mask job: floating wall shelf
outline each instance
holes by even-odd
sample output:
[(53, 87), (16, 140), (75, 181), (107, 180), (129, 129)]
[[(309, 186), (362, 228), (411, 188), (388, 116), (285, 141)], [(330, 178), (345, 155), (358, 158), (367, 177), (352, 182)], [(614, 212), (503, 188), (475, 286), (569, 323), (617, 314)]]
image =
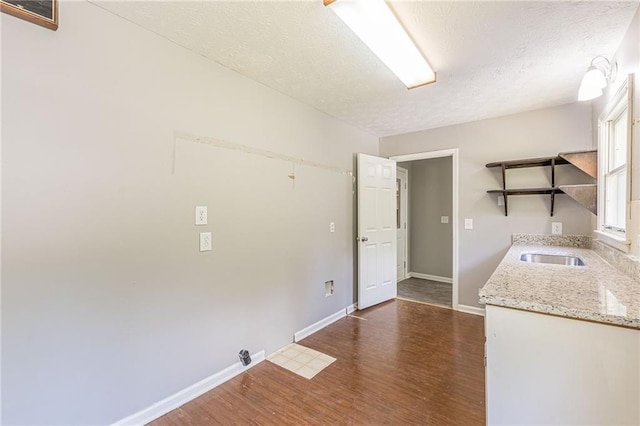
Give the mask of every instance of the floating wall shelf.
[[(597, 150), (558, 154), (558, 156), (487, 163), (486, 168), (501, 168), (503, 188), (498, 190), (488, 190), (489, 194), (501, 194), (504, 198), (504, 206), (505, 216), (508, 216), (508, 197), (514, 195), (524, 195), (545, 194), (550, 195), (550, 216), (554, 214), (555, 194), (567, 194), (587, 208), (596, 215), (596, 208), (597, 188), (596, 184), (555, 186), (555, 165), (572, 165), (596, 179), (597, 175)], [(531, 167), (551, 167), (551, 186), (544, 188), (528, 188), (506, 189), (506, 170), (520, 168), (529, 168)]]

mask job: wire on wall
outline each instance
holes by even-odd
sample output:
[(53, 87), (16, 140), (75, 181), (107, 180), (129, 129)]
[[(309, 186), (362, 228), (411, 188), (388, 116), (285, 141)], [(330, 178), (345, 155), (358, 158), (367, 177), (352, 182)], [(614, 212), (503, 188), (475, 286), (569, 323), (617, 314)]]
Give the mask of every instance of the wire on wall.
[(174, 140), (173, 144), (171, 174), (175, 174), (176, 146), (178, 141), (208, 145), (213, 147), (236, 151), (259, 156), (270, 159), (288, 162), (292, 164), (292, 172), (287, 176), (292, 180), (295, 188), (295, 166), (298, 165), (308, 167), (312, 167), (342, 174), (350, 177), (354, 177), (352, 171), (342, 169), (338, 167), (311, 161), (275, 152), (252, 147), (245, 145), (225, 141), (209, 137), (198, 136), (187, 133), (175, 131), (174, 134)]

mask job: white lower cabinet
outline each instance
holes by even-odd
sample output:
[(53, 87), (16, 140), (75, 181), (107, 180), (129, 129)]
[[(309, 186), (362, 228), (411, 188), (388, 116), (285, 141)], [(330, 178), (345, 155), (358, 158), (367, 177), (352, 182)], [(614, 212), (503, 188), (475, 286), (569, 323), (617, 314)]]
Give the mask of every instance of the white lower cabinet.
[(487, 425), (640, 425), (640, 330), (487, 305), (485, 313)]

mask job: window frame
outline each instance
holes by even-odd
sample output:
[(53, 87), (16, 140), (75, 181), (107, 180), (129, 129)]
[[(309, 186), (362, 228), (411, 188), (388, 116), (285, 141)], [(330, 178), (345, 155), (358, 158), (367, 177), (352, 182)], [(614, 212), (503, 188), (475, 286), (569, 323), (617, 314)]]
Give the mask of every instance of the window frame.
[[(629, 252), (630, 242), (627, 237), (630, 220), (631, 176), (631, 139), (633, 78), (631, 74), (621, 85), (616, 93), (607, 104), (600, 116), (598, 122), (598, 216), (596, 233), (603, 242), (623, 252)], [(605, 225), (607, 177), (613, 177), (623, 172), (626, 173), (626, 185), (624, 197), (624, 228)], [(610, 168), (614, 140), (612, 127), (611, 123), (621, 117), (625, 108), (627, 121), (626, 126), (626, 159), (624, 164), (614, 168)]]

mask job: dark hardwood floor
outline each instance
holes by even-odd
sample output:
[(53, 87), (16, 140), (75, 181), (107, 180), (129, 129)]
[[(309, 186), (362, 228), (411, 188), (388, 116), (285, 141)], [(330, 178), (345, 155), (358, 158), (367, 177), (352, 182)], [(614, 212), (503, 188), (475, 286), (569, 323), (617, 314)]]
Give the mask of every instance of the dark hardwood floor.
[(452, 307), (452, 284), (416, 278), (411, 277), (398, 282), (398, 297), (433, 304)]
[(306, 379), (266, 361), (151, 423), (155, 426), (174, 425), (221, 425), (244, 424), (267, 425), (321, 425), (325, 424), (354, 425), (485, 425), (484, 368), (484, 337), (482, 317), (403, 300), (394, 300), (353, 314), (359, 318), (346, 317), (308, 337), (299, 343), (332, 356), (338, 360), (310, 380)]

